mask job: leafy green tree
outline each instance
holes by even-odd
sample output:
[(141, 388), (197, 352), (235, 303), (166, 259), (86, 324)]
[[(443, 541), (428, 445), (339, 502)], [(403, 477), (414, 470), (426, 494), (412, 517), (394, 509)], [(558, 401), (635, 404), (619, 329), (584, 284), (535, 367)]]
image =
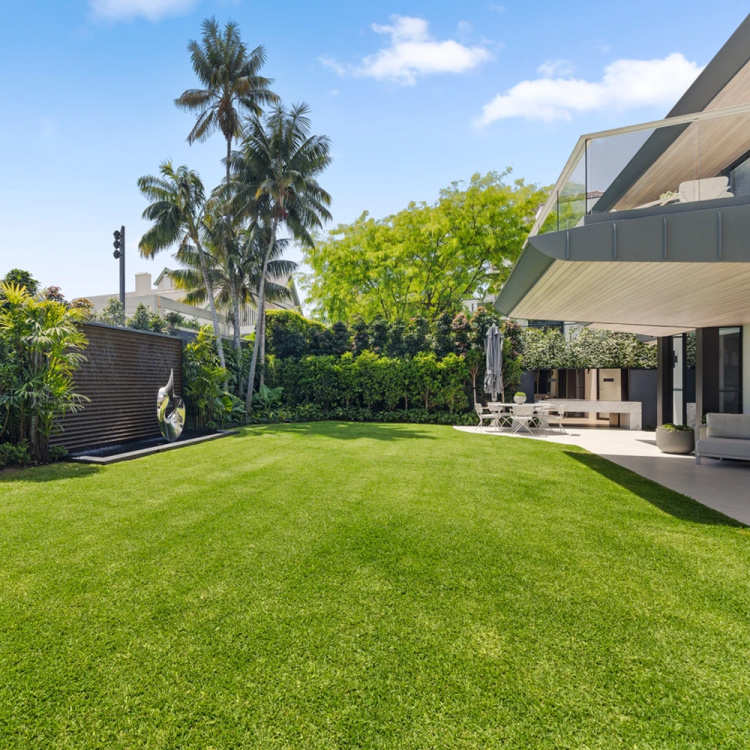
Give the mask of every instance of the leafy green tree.
[(109, 325), (120, 327), (126, 326), (126, 318), (122, 305), (118, 299), (111, 298), (96, 317), (99, 322)]
[(407, 355), (414, 356), (422, 352), (426, 352), (429, 348), (428, 336), (429, 332), (429, 322), (422, 316), (418, 315), (411, 319), (408, 323), (404, 340)]
[(150, 325), (150, 316), (149, 312), (143, 303), (140, 303), (137, 307), (135, 313), (127, 322), (127, 327), (135, 330), (146, 331), (151, 330)]
[(353, 348), (355, 355), (359, 355), (364, 351), (370, 349), (370, 332), (369, 327), (365, 320), (361, 317), (357, 317), (351, 325)]
[(193, 69), (203, 88), (187, 90), (174, 101), (177, 107), (192, 113), (198, 113), (198, 118), (187, 139), (191, 145), (196, 141), (204, 141), (218, 130), (226, 140), (226, 183), (230, 182), (230, 158), (232, 141), (243, 136), (243, 115), (261, 116), (263, 105), (277, 101), (277, 96), (269, 89), (273, 81), (258, 75), (266, 60), (265, 50), (261, 45), (250, 52), (242, 41), (238, 25), (230, 20), (221, 31), (214, 17), (203, 21), (201, 43), (191, 39), (188, 45)]
[(3, 283), (10, 285), (17, 285), (25, 288), (31, 296), (36, 296), (39, 290), (39, 282), (27, 271), (17, 268), (9, 270), (3, 279)]
[(351, 334), (346, 324), (341, 321), (337, 321), (331, 328), (333, 339), (332, 343), (333, 353), (336, 354), (341, 355), (351, 350)]
[(459, 354), (466, 354), (470, 346), (470, 325), (469, 320), (464, 312), (459, 312), (453, 319), (451, 325), (455, 350)]
[(433, 398), (434, 394), (439, 390), (439, 371), (438, 362), (433, 352), (420, 352), (413, 359), (413, 370), (414, 374), (413, 385), (417, 396), (422, 400), (425, 409), (428, 410), (434, 405)]
[(457, 182), (443, 190), (435, 204), (413, 203), (397, 214), (376, 221), (365, 212), (354, 224), (339, 226), (330, 232), (327, 239), (306, 250), (305, 259), (312, 269), (309, 298), (317, 316), (327, 320), (350, 320), (358, 313), (368, 321), (379, 315), (391, 320), (400, 317), (405, 319), (420, 314), (432, 320), (443, 312), (458, 313), (464, 299), (498, 291), (520, 253), (538, 207), (546, 199), (546, 191), (521, 180), (506, 185), (507, 172), (473, 176), (468, 185)]
[(164, 316), (164, 321), (170, 335), (177, 335), (177, 328), (188, 328), (199, 329), (199, 327), (193, 320), (189, 320), (179, 313), (175, 311), (168, 311)]
[(266, 293), (265, 284), (268, 263), (280, 229), (284, 226), (301, 246), (309, 248), (314, 245), (312, 231), (322, 226), (323, 222), (330, 219), (328, 208), (332, 197), (318, 184), (317, 177), (331, 162), (329, 138), (322, 136), (312, 135), (310, 131), (309, 108), (304, 104), (295, 105), (289, 111), (278, 103), (267, 117), (254, 116), (250, 121), (240, 151), (232, 155), (231, 162), (236, 180), (236, 205), (243, 206), (243, 211), (252, 211), (268, 229), (268, 248), (261, 265), (259, 289), (259, 314), (255, 340), (261, 345), (254, 347), (249, 376), (246, 408), (249, 413), (252, 408), (252, 396), (258, 352), (262, 347), (262, 327), (265, 316)]
[(454, 346), (452, 327), (453, 318), (450, 312), (444, 312), (437, 317), (434, 322), (431, 340), (432, 348), (438, 358), (442, 358), (453, 352)]
[(316, 356), (326, 356), (334, 354), (334, 336), (332, 330), (322, 324), (318, 321), (308, 321), (308, 327), (307, 334), (309, 354)]
[(387, 352), (390, 357), (403, 357), (407, 355), (407, 347), (405, 339), (406, 335), (406, 325), (403, 319), (397, 318), (390, 322), (388, 329), (388, 341)]
[(49, 301), (57, 302), (61, 304), (67, 305), (67, 302), (59, 286), (53, 286), (48, 287), (43, 290), (42, 294), (43, 298)]
[(168, 328), (168, 323), (157, 311), (151, 311), (148, 316), (149, 330), (156, 333), (164, 333)]
[(454, 353), (448, 353), (439, 363), (439, 370), (441, 378), (441, 384), (439, 404), (446, 407), (450, 413), (462, 412), (467, 408), (468, 402), (466, 387), (469, 371), (468, 365), (463, 357), (459, 357)]
[(270, 311), (267, 315), (267, 326), (268, 348), (270, 353), (280, 358), (285, 359), (291, 357), (298, 359), (308, 354), (309, 348), (307, 334), (307, 322), (300, 314), (292, 311)]
[(383, 317), (377, 317), (369, 324), (369, 336), (370, 342), (369, 347), (375, 352), (379, 354), (386, 354), (388, 343), (388, 323)]
[(76, 298), (69, 303), (69, 307), (72, 309), (81, 310), (81, 315), (83, 320), (91, 320), (95, 318), (95, 312), (93, 303), (89, 299), (81, 297), (83, 298)]
[(226, 365), (212, 281), (202, 241), (203, 222), (206, 206), (204, 186), (198, 174), (184, 166), (175, 169), (168, 159), (160, 165), (160, 177), (150, 175), (139, 178), (138, 185), (142, 194), (153, 202), (143, 211), (143, 218), (153, 223), (139, 241), (140, 255), (150, 259), (166, 248), (186, 249), (190, 244), (194, 247), (197, 254), (211, 313), (215, 340), (221, 367), (226, 371)]

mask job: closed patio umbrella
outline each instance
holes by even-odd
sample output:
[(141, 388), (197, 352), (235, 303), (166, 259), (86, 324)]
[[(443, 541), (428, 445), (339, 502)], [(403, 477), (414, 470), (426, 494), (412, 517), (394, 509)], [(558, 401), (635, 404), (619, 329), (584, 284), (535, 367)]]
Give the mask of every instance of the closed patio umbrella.
[(497, 325), (493, 324), (488, 330), (485, 339), (486, 367), (484, 386), (485, 392), (490, 393), (493, 401), (497, 399), (497, 394), (503, 392), (502, 364), (502, 356), (503, 338)]

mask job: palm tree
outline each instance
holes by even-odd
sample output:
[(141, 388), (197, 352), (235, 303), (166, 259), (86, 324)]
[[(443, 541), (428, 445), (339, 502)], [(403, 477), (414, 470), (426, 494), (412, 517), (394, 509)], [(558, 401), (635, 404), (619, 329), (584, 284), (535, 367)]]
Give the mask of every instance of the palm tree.
[(226, 366), (221, 335), (214, 297), (213, 286), (201, 237), (205, 207), (205, 190), (199, 175), (185, 166), (175, 169), (168, 159), (160, 165), (161, 178), (150, 175), (139, 178), (138, 185), (143, 195), (153, 202), (143, 211), (143, 218), (154, 222), (138, 243), (141, 257), (151, 258), (161, 251), (176, 245), (179, 249), (192, 244), (197, 254), (212, 318), (217, 350), (222, 368)]
[(226, 176), (228, 185), (230, 177), (229, 159), (233, 140), (243, 135), (242, 113), (259, 117), (262, 111), (262, 105), (275, 102), (278, 98), (269, 88), (273, 81), (258, 74), (266, 60), (265, 50), (261, 45), (250, 52), (241, 40), (238, 25), (231, 21), (226, 24), (222, 32), (214, 17), (204, 21), (202, 25), (202, 43), (192, 40), (188, 44), (193, 69), (204, 88), (186, 90), (175, 102), (178, 107), (189, 112), (198, 112), (198, 118), (187, 139), (191, 146), (196, 140), (204, 141), (217, 130), (221, 131), (227, 143)]
[[(227, 229), (211, 231), (212, 239), (205, 237), (204, 250), (217, 307), (232, 310), (235, 344), (238, 349), (240, 345), (240, 305), (252, 301), (257, 305), (257, 294), (263, 254), (266, 248), (265, 238), (257, 231), (257, 224), (251, 227), (230, 233)], [(186, 292), (183, 301), (188, 304), (204, 304), (207, 298), (198, 255), (193, 245), (183, 245), (175, 256), (184, 268), (171, 271), (171, 277), (176, 287)], [(280, 259), (288, 241), (279, 239), (276, 244), (268, 264), (265, 285), (267, 299), (274, 302), (290, 299), (290, 291), (281, 281), (291, 275), (297, 268), (297, 263)]]
[[(328, 208), (332, 198), (318, 183), (316, 178), (331, 162), (329, 138), (310, 134), (309, 107), (305, 104), (294, 105), (289, 111), (278, 103), (267, 117), (254, 116), (249, 122), (248, 132), (242, 143), (240, 151), (231, 155), (230, 161), (235, 173), (236, 205), (256, 211), (268, 239), (262, 262), (258, 289), (259, 305), (255, 344), (251, 361), (245, 411), (251, 412), (255, 373), (264, 333), (263, 323), (265, 315), (265, 282), (269, 260), (277, 239), (279, 228), (282, 224), (299, 243), (309, 247), (313, 244), (312, 231), (331, 218)], [(261, 357), (261, 369), (264, 363)]]

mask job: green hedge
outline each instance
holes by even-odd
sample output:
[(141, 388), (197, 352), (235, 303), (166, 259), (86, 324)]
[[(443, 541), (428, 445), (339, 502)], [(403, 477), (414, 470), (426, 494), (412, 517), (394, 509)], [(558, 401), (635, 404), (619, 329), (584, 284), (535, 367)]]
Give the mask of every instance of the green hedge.
[(656, 347), (643, 343), (633, 334), (585, 328), (576, 331), (573, 336), (566, 337), (559, 329), (527, 328), (523, 334), (523, 367), (528, 370), (556, 369), (601, 368), (623, 368), (656, 369)]
[(284, 406), (314, 405), (326, 412), (339, 408), (363, 408), (374, 413), (420, 408), (428, 412), (444, 411), (453, 414), (464, 412), (470, 408), (470, 373), (465, 359), (454, 354), (438, 359), (433, 353), (421, 353), (412, 358), (390, 358), (366, 351), (356, 357), (349, 353), (339, 356), (308, 356), (300, 359), (271, 357), (267, 373), (268, 384), (272, 387), (282, 386)]
[(264, 424), (295, 423), (319, 421), (339, 421), (393, 423), (431, 424), (476, 426), (478, 421), (475, 411), (459, 414), (442, 411), (432, 412), (420, 409), (375, 412), (369, 409), (357, 407), (343, 407), (325, 410), (314, 404), (307, 404), (296, 407), (289, 407), (253, 412), (246, 420), (246, 424)]

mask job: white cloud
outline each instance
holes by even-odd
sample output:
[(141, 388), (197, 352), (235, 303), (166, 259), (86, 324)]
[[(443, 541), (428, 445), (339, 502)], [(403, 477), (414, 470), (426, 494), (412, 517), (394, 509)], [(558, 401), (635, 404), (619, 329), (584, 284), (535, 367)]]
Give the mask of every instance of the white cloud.
[(547, 60), (539, 66), (538, 71), (543, 77), (550, 77), (559, 76), (563, 77), (572, 75), (574, 69), (572, 64), (566, 60)]
[(376, 33), (390, 37), (388, 44), (375, 54), (365, 57), (359, 65), (342, 64), (331, 58), (319, 58), (322, 63), (340, 75), (352, 75), (389, 81), (407, 85), (415, 85), (417, 78), (431, 74), (468, 72), (484, 62), (492, 59), (491, 53), (483, 45), (467, 46), (455, 40), (437, 41), (430, 35), (427, 21), (421, 18), (394, 15), (392, 25), (373, 24), (372, 28)]
[(457, 28), (457, 35), (460, 40), (465, 41), (469, 38), (473, 31), (473, 28), (471, 23), (467, 21), (459, 21)]
[(189, 12), (197, 5), (197, 0), (89, 0), (91, 9), (97, 17), (113, 20), (129, 20), (141, 16), (153, 22), (157, 21), (164, 17), (169, 16), (181, 15)]
[(606, 67), (601, 81), (593, 82), (575, 78), (555, 67), (560, 61), (545, 64), (540, 67), (541, 78), (520, 82), (503, 94), (498, 95), (484, 107), (477, 124), (485, 126), (497, 120), (519, 117), (550, 122), (561, 120), (569, 121), (576, 113), (606, 110), (622, 111), (647, 107), (667, 107), (675, 103), (703, 69), (697, 63), (688, 61), (681, 53), (673, 53), (663, 59), (649, 60), (616, 60)]

